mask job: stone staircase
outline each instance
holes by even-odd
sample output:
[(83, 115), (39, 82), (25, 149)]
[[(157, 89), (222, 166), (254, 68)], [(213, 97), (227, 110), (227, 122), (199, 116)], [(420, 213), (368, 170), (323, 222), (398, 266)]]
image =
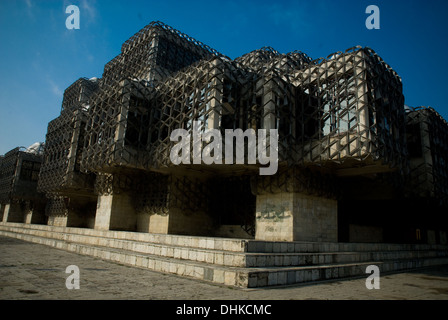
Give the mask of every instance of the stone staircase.
[(448, 246), (438, 245), (430, 245), (355, 243), (321, 243), (299, 242), (279, 242), (158, 234), (118, 231), (103, 231), (90, 229), (58, 227), (52, 226), (1, 222), (0, 227), (0, 236), (6, 236), (123, 264), (197, 279), (235, 287), (249, 288), (293, 284), (315, 281), (361, 276), (367, 276), (365, 270), (368, 265), (377, 265), (382, 273), (439, 265), (448, 264)]

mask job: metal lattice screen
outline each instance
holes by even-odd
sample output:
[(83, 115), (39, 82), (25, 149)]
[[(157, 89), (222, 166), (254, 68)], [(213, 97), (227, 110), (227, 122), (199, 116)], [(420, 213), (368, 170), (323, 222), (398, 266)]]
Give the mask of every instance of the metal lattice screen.
[(13, 187), (14, 177), (16, 169), (18, 158), (18, 153), (20, 148), (15, 148), (5, 154), (2, 158), (1, 166), (0, 171), (0, 201), (3, 203), (7, 203), (10, 199), (12, 193)]
[(201, 131), (216, 129), (279, 129), (279, 160), (293, 165), (314, 164), (321, 166), (329, 163), (340, 165), (345, 161), (360, 161), (363, 165), (378, 163), (401, 169), (405, 160), (404, 121), (404, 102), (401, 79), (372, 49), (358, 47), (333, 54), (324, 59), (313, 60), (300, 51), (281, 54), (270, 48), (263, 48), (247, 54), (233, 61), (184, 34), (157, 22), (147, 26), (122, 45), (122, 53), (106, 65), (99, 90), (92, 95), (86, 128), (86, 136), (81, 165), (83, 171), (115, 173), (122, 167), (147, 170), (172, 166), (169, 156), (173, 143), (169, 138), (172, 131), (179, 128), (191, 130), (193, 121), (202, 121)]
[(157, 83), (183, 68), (195, 62), (208, 57), (220, 55), (217, 51), (186, 35), (160, 22), (153, 22), (141, 30), (123, 44), (121, 53), (105, 66), (103, 76), (100, 81), (100, 88), (97, 93), (92, 96), (88, 122), (86, 130), (87, 134), (84, 153), (82, 159), (82, 168), (86, 171), (111, 171), (114, 166), (128, 166), (141, 169), (149, 161), (147, 155), (149, 123), (152, 115), (149, 100), (153, 95)]
[(407, 137), (410, 161), (410, 173), (407, 187), (409, 195), (421, 197), (433, 197), (439, 200), (444, 205), (448, 205), (448, 124), (432, 107), (419, 107), (407, 110)]
[[(339, 169), (354, 168), (353, 175), (359, 167), (382, 168), (378, 172), (390, 170), (406, 171), (407, 165), (404, 102), (400, 77), (370, 48), (356, 47), (315, 60), (300, 51), (282, 54), (269, 47), (259, 49), (232, 60), (198, 41), (160, 22), (153, 22), (138, 32), (123, 44), (120, 54), (105, 65), (102, 78), (96, 81), (81, 79), (65, 90), (61, 116), (50, 123), (47, 138), (46, 160), (41, 171), (40, 190), (50, 193), (77, 186), (101, 194), (113, 193), (121, 188), (159, 194), (147, 185), (158, 180), (149, 177), (151, 171), (163, 169), (168, 175), (176, 170), (169, 157), (174, 143), (170, 141), (170, 133), (179, 128), (191, 130), (194, 121), (201, 121), (200, 132), (204, 133), (209, 129), (219, 129), (223, 135), (226, 129), (277, 129), (279, 133), (279, 159), (281, 166), (277, 177), (254, 178), (253, 191), (257, 193), (273, 190), (296, 190), (333, 196), (337, 187), (332, 175)], [(142, 210), (164, 212), (166, 200), (143, 198), (137, 201)], [(246, 166), (243, 170), (228, 166), (233, 175), (254, 173), (257, 166)], [(133, 178), (129, 181), (135, 171), (142, 175)], [(175, 189), (159, 187), (169, 193)], [(200, 197), (199, 191), (190, 197)], [(203, 163), (199, 170), (207, 169)], [(98, 176), (93, 186), (94, 175)]]
[(7, 203), (13, 200), (24, 200), (22, 201), (39, 199), (40, 197), (36, 189), (37, 185), (38, 177), (41, 166), (42, 159), (42, 155), (33, 153), (23, 148), (18, 147), (4, 154), (1, 162), (0, 171), (0, 203)]
[(147, 104), (150, 110), (147, 123), (149, 160), (145, 167), (170, 166), (169, 153), (173, 145), (169, 138), (172, 131), (179, 128), (191, 130), (193, 121), (202, 121), (202, 133), (210, 128), (223, 129), (279, 129), (279, 159), (293, 165), (316, 163), (320, 165), (330, 162), (340, 164), (346, 160), (356, 160), (371, 163), (380, 160), (382, 165), (401, 168), (404, 164), (406, 155), (406, 144), (404, 138), (404, 99), (402, 94), (401, 79), (371, 49), (355, 48), (320, 61), (310, 62), (301, 54), (277, 56), (273, 51), (261, 51), (244, 57), (241, 63), (218, 57), (202, 61), (187, 68), (159, 84), (155, 89), (152, 97)]
[(85, 174), (80, 172), (80, 162), (84, 143), (85, 127), (87, 119), (87, 111), (90, 107), (89, 103), (89, 99), (92, 94), (98, 88), (97, 79), (88, 80), (82, 77), (65, 90), (61, 113), (59, 117), (51, 121), (48, 125), (46, 140), (46, 147), (38, 184), (38, 190), (49, 195), (67, 194), (71, 192), (88, 194), (93, 192), (93, 186), (94, 176), (91, 174)]

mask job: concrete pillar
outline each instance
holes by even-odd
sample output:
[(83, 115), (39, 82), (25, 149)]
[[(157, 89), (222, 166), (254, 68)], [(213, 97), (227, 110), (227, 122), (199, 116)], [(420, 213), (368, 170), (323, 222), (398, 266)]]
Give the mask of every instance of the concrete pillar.
[(158, 233), (167, 234), (169, 230), (169, 215), (153, 215), (151, 216), (150, 217), (149, 230), (147, 230), (151, 233)]
[(26, 224), (31, 224), (32, 222), (33, 210), (31, 209), (26, 209), (24, 215), (25, 215), (24, 222)]
[(24, 211), (20, 203), (16, 203), (12, 202), (5, 205), (5, 208), (3, 218), (3, 222), (10, 222), (23, 223), (25, 218), (24, 215)]
[(45, 209), (45, 204), (41, 202), (37, 201), (28, 201), (22, 208), (22, 209), (24, 213), (24, 223), (27, 224), (45, 224), (46, 222)]
[(133, 206), (131, 197), (125, 193), (118, 193), (120, 194), (104, 195), (99, 195), (98, 200), (95, 221), (94, 229), (103, 230), (115, 230), (136, 231), (137, 219), (137, 215)]
[[(147, 192), (154, 192), (154, 199), (147, 199), (147, 204), (144, 209), (140, 208), (141, 212), (136, 215), (137, 225), (137, 231), (142, 232), (169, 234), (198, 235), (196, 236), (211, 235), (212, 224), (211, 218), (208, 214), (208, 209), (207, 196), (202, 193), (208, 188), (203, 188), (203, 184), (207, 184), (206, 180), (200, 180), (192, 177), (176, 176), (171, 179), (165, 186), (166, 190), (153, 190)], [(164, 188), (162, 183), (159, 188)], [(159, 198), (167, 198), (163, 201)]]
[(50, 215), (48, 218), (47, 225), (51, 226), (66, 227), (67, 227), (67, 224), (68, 216), (58, 215)]
[(337, 228), (337, 201), (331, 199), (294, 192), (284, 192), (274, 194), (270, 193), (257, 196), (256, 207), (256, 240), (277, 241), (302, 241), (325, 242), (337, 242), (338, 229)]
[(67, 199), (60, 197), (53, 197), (48, 199), (47, 207), (44, 211), (48, 217), (47, 221), (47, 225), (52, 226), (57, 226), (66, 227), (67, 225), (68, 216), (67, 203)]
[(137, 231), (140, 232), (167, 234), (168, 234), (169, 215), (150, 214), (146, 213), (139, 213), (137, 217)]

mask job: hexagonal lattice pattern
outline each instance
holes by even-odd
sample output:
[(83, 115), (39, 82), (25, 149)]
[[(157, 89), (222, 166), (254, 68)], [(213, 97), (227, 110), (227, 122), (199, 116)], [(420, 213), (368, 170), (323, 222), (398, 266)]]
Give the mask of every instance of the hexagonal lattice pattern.
[(51, 121), (48, 126), (46, 138), (46, 149), (44, 155), (44, 159), (40, 174), (38, 186), (38, 190), (47, 194), (59, 195), (62, 194), (66, 195), (72, 192), (76, 194), (84, 193), (91, 194), (93, 190), (94, 175), (81, 173), (80, 168), (81, 155), (84, 143), (85, 127), (87, 119), (87, 111), (90, 107), (89, 102), (89, 98), (98, 86), (96, 79), (92, 80), (81, 78), (65, 90), (61, 113), (59, 117)]
[(0, 165), (0, 203), (7, 203), (13, 200), (16, 201), (20, 201), (35, 200), (40, 198), (40, 196), (36, 190), (38, 178), (42, 160), (42, 155), (38, 153), (33, 153), (23, 148), (18, 147), (8, 152), (1, 158)]
[(412, 196), (431, 198), (438, 199), (443, 205), (448, 205), (448, 124), (432, 107), (419, 107), (407, 110), (407, 137), (410, 161), (410, 173), (407, 186), (408, 194)]

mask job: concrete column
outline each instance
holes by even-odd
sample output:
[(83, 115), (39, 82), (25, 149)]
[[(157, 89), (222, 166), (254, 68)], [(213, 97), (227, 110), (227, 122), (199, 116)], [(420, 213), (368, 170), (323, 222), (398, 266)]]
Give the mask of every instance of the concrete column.
[[(355, 93), (358, 99), (358, 103), (356, 107), (358, 114), (358, 134), (361, 141), (353, 141), (350, 145), (350, 150), (355, 150), (358, 144), (374, 139), (370, 135), (369, 107), (367, 94), (368, 90), (367, 83), (365, 54), (361, 51), (360, 51), (355, 54), (354, 59), (354, 64), (356, 65), (354, 68), (355, 77), (357, 78), (357, 90)], [(372, 150), (367, 150), (367, 146), (363, 146), (357, 156), (363, 156)], [(360, 85), (359, 82), (363, 82)]]
[(137, 231), (140, 232), (157, 233), (164, 234), (168, 234), (169, 215), (150, 214), (146, 213), (140, 213), (137, 217)]
[(5, 205), (5, 208), (3, 218), (3, 222), (12, 222), (23, 223), (25, 219), (24, 215), (24, 211), (21, 206), (20, 203), (9, 203)]
[(52, 226), (68, 227), (67, 226), (67, 224), (68, 216), (56, 215), (50, 215), (48, 218), (47, 225)]
[[(7, 222), (7, 215), (8, 217), (7, 210), (8, 204), (4, 204), (3, 206), (2, 204), (2, 222)], [(9, 209), (8, 210), (9, 212)]]
[(123, 193), (119, 194), (107, 195), (99, 195), (98, 200), (95, 221), (94, 229), (103, 230), (115, 230), (136, 231), (137, 217), (130, 195)]
[(275, 194), (264, 194), (257, 196), (256, 207), (256, 240), (277, 241), (302, 241), (325, 242), (337, 242), (337, 201), (331, 199), (294, 192), (289, 193), (284, 192)]
[(24, 223), (26, 224), (30, 224), (32, 223), (33, 211), (32, 209), (27, 209), (26, 211), (25, 209), (24, 217), (25, 215), (24, 219)]
[(58, 226), (67, 227), (68, 214), (67, 205), (67, 199), (60, 197), (56, 197), (50, 198), (48, 200), (46, 211), (44, 208), (44, 211), (48, 216), (47, 225), (52, 226)]
[(167, 234), (169, 229), (168, 230), (169, 222), (169, 215), (151, 215), (150, 218), (149, 224), (149, 228), (148, 232), (153, 233), (158, 233)]

